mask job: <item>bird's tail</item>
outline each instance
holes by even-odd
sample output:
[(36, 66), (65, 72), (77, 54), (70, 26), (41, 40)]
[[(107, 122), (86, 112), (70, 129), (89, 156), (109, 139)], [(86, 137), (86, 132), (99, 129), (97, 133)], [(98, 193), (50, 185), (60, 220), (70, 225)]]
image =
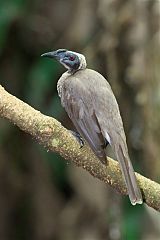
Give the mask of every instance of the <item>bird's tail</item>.
[(128, 155), (127, 153), (127, 158), (125, 155), (121, 146), (119, 145), (115, 150), (116, 156), (119, 162), (121, 170), (125, 180), (128, 191), (129, 197), (132, 204), (133, 205), (138, 204), (142, 204), (143, 202), (142, 195), (139, 186), (138, 186), (136, 178), (132, 164)]

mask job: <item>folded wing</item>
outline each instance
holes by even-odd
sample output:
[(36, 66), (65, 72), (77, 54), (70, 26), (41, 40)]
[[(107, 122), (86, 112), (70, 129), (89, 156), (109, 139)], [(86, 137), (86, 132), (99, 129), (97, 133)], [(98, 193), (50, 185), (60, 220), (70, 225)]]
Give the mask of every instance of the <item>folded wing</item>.
[(89, 101), (86, 106), (86, 100), (85, 103), (81, 95), (86, 96), (85, 93), (81, 94), (81, 91), (85, 91), (82, 88), (81, 90), (79, 85), (79, 88), (75, 88), (73, 92), (70, 88), (68, 88), (66, 92), (64, 88), (63, 91), (63, 97), (60, 99), (63, 100), (62, 104), (67, 112), (70, 118), (75, 126), (77, 130), (81, 135), (88, 143), (95, 154), (103, 163), (106, 163), (106, 155), (105, 151), (106, 141), (102, 134), (101, 129), (99, 124), (94, 110), (91, 103), (91, 99), (87, 99)]

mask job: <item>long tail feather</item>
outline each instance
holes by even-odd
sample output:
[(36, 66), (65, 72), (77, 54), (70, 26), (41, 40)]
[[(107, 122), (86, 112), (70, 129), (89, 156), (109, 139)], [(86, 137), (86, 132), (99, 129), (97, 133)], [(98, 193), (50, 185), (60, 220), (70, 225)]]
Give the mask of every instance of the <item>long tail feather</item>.
[(129, 156), (127, 157), (124, 155), (122, 147), (119, 145), (117, 149), (116, 147), (116, 156), (119, 162), (121, 169), (122, 172), (126, 183), (130, 200), (132, 204), (133, 205), (138, 204), (142, 204), (143, 202), (143, 201), (140, 189), (137, 183), (136, 177), (134, 171), (132, 164), (129, 158)]

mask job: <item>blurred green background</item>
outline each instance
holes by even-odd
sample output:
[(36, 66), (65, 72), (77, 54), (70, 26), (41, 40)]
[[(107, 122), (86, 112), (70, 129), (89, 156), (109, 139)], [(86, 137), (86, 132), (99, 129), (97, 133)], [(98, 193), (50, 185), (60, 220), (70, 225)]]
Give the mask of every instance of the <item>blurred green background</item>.
[[(39, 58), (42, 53), (60, 48), (65, 48), (82, 53), (87, 57), (88, 66), (102, 73), (109, 81), (118, 100), (124, 123), (130, 155), (135, 169), (146, 176), (155, 180), (160, 180), (160, 93), (160, 1), (141, 0), (29, 0), (0, 0), (0, 80), (2, 85), (11, 93), (47, 115), (55, 117), (67, 128), (74, 128), (60, 104), (57, 94), (56, 85), (58, 79), (65, 70), (57, 62)], [(61, 159), (57, 154), (48, 152), (40, 146), (29, 136), (5, 120), (0, 119), (0, 240), (76, 240), (153, 240), (160, 239), (160, 214), (145, 206), (131, 206), (128, 197), (121, 196), (107, 186), (92, 177), (86, 172)]]

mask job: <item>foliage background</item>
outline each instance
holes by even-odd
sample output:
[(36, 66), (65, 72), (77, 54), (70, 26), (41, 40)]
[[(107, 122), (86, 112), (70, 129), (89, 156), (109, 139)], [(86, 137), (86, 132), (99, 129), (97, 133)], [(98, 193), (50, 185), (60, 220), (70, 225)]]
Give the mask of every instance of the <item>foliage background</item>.
[[(57, 62), (40, 58), (41, 54), (52, 49), (65, 48), (84, 53), (87, 58), (88, 66), (102, 73), (109, 81), (118, 100), (124, 122), (131, 159), (136, 170), (159, 182), (160, 174), (160, 150), (159, 146), (160, 140), (160, 84), (159, 78), (160, 70), (160, 0), (107, 0), (38, 0), (0, 0), (0, 82), (10, 92), (45, 114), (53, 116), (59, 120), (69, 129), (74, 128), (61, 106), (56, 89), (56, 82), (65, 70)], [(36, 144), (29, 136), (18, 129), (0, 118), (0, 239), (5, 240), (31, 239), (36, 240), (70, 240), (74, 239), (89, 240), (122, 240), (155, 240), (160, 238), (160, 214), (144, 206), (131, 206), (127, 197), (120, 196), (107, 186), (92, 177), (84, 171), (66, 162), (57, 155), (49, 152)]]

